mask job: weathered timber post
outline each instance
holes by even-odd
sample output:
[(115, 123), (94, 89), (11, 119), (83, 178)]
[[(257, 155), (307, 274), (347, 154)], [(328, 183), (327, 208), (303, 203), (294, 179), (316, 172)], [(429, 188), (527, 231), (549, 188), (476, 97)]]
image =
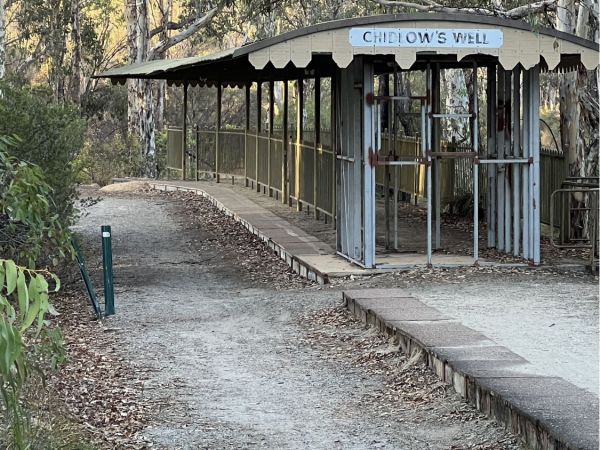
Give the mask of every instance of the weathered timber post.
[(216, 182), (219, 183), (220, 181), (220, 173), (219, 175), (220, 167), (220, 133), (221, 123), (222, 101), (222, 85), (220, 81), (217, 85), (217, 117), (216, 122), (215, 145), (215, 170)]
[(301, 78), (296, 81), (297, 91), (297, 96), (296, 113), (297, 117), (296, 130), (296, 141), (295, 164), (295, 192), (297, 201), (296, 203), (297, 211), (302, 211), (301, 196), (301, 182), (300, 175), (301, 171), (300, 169), (302, 159), (301, 155), (302, 149), (303, 119), (304, 93), (304, 80)]
[(271, 183), (272, 179), (271, 174), (272, 164), (271, 160), (272, 150), (272, 144), (274, 128), (274, 81), (270, 79), (269, 84), (269, 118), (268, 141), (267, 164), (267, 188), (269, 196), (273, 196), (273, 192), (271, 188)]
[(288, 185), (289, 181), (288, 172), (288, 105), (289, 101), (288, 90), (288, 81), (286, 80), (283, 87), (284, 91), (283, 106), (283, 120), (282, 149), (282, 187), (281, 185), (282, 193), (282, 203), (287, 203), (289, 194)]
[(248, 133), (250, 129), (250, 83), (245, 83), (245, 120), (244, 143), (244, 169), (245, 187), (248, 187), (248, 150)]
[(256, 82), (257, 84), (257, 124), (256, 129), (255, 162), (255, 169), (256, 191), (260, 193), (259, 176), (259, 145), (261, 128), (262, 114), (262, 84), (260, 80)]
[(319, 220), (318, 189), (318, 167), (317, 165), (319, 160), (318, 156), (319, 148), (321, 141), (320, 133), (321, 129), (321, 79), (317, 76), (314, 81), (315, 85), (315, 97), (314, 128), (314, 140), (313, 147), (314, 145), (313, 164), (313, 200), (314, 204), (315, 218)]
[(183, 86), (183, 113), (182, 136), (182, 172), (181, 179), (184, 180), (186, 179), (187, 161), (187, 119), (188, 87), (189, 85), (186, 79)]

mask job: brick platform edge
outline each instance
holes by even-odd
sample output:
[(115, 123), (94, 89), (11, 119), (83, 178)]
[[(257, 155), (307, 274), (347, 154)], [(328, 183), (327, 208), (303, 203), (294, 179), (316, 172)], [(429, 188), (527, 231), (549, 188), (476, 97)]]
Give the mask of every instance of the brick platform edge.
[(417, 300), (405, 291), (398, 289), (366, 289), (343, 292), (344, 303), (351, 313), (389, 337), (397, 341), (407, 355), (420, 355), (422, 361), (432, 369), (440, 379), (452, 386), (469, 403), (488, 416), (503, 424), (506, 428), (522, 438), (527, 448), (559, 450), (568, 449), (598, 450), (598, 416), (599, 408), (598, 397), (560, 378), (537, 375), (530, 363), (520, 356), (501, 346), (483, 335)]
[(320, 284), (325, 284), (329, 283), (328, 275), (319, 271), (313, 266), (304, 261), (301, 257), (288, 251), (281, 245), (270, 238), (249, 222), (241, 217), (210, 194), (201, 189), (190, 187), (185, 187), (161, 183), (149, 183), (153, 190), (168, 191), (192, 192), (202, 196), (208, 200), (218, 209), (226, 215), (231, 217), (242, 225), (251, 233), (260, 239), (296, 273), (302, 277)]

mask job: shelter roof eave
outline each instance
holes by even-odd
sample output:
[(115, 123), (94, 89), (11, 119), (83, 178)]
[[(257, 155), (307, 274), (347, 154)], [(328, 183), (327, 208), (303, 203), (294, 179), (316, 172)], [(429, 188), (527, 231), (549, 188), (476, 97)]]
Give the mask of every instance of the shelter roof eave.
[(599, 44), (576, 36), (546, 28), (534, 28), (522, 21), (472, 14), (417, 13), (413, 14), (396, 14), (362, 17), (325, 22), (206, 56), (152, 61), (115, 68), (95, 76), (95, 78), (109, 78), (118, 83), (124, 83), (127, 78), (160, 79), (177, 83), (189, 80), (192, 84), (211, 85), (219, 82), (236, 86), (247, 82), (274, 79), (283, 80), (314, 75), (329, 76), (336, 67), (345, 67), (359, 54), (393, 57), (402, 69), (415, 68), (423, 54), (422, 49), (408, 47), (396, 48), (352, 48), (348, 42), (347, 30), (353, 27), (367, 27), (372, 26), (393, 27), (395, 23), (409, 27), (460, 26), (475, 28), (480, 25), (482, 29), (496, 27), (503, 29), (510, 41), (508, 47), (490, 51), (474, 49), (436, 49), (433, 53), (441, 57), (452, 57), (458, 62), (479, 58), (484, 61), (491, 56), (508, 69), (520, 64), (527, 68), (537, 64), (548, 70), (570, 70), (582, 64), (588, 69), (597, 67)]
[(92, 76), (95, 78), (112, 78), (116, 79), (120, 78), (159, 79), (168, 79), (173, 72), (181, 71), (211, 63), (228, 61), (232, 60), (236, 48), (232, 48), (223, 51), (203, 56), (198, 56), (175, 59), (163, 59), (125, 65), (110, 69), (100, 74)]

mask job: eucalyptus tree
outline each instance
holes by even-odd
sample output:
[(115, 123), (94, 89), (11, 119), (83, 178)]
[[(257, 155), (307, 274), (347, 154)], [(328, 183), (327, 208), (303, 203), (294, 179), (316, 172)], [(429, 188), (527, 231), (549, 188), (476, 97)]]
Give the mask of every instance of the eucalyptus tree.
[(5, 65), (6, 51), (5, 38), (6, 34), (5, 27), (5, 9), (4, 0), (0, 0), (0, 80), (4, 79), (5, 73)]

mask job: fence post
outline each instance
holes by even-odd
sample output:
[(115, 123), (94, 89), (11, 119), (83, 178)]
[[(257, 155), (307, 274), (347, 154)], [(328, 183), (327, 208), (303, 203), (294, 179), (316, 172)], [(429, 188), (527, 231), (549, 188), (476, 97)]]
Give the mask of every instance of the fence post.
[(215, 172), (216, 182), (219, 183), (220, 181), (220, 177), (219, 173), (220, 169), (220, 164), (219, 160), (220, 154), (220, 134), (221, 122), (221, 118), (222, 90), (222, 85), (220, 81), (217, 85), (217, 116), (216, 123), (215, 146)]
[(244, 146), (244, 167), (245, 187), (248, 187), (248, 172), (247, 163), (248, 159), (247, 155), (248, 151), (248, 134), (250, 127), (250, 83), (246, 83), (245, 88), (245, 101), (246, 105), (245, 116)]
[(196, 149), (195, 153), (196, 155), (196, 169), (195, 180), (199, 182), (200, 162), (200, 133), (199, 126), (195, 124), (195, 131)]
[(183, 104), (183, 115), (182, 138), (182, 176), (182, 180), (186, 180), (187, 160), (187, 113), (188, 91), (188, 80), (184, 81)]
[(336, 188), (337, 184), (336, 175), (337, 157), (338, 137), (337, 133), (338, 95), (338, 81), (337, 72), (336, 72), (331, 78), (331, 106), (330, 110), (331, 114), (331, 135), (332, 163), (331, 202), (332, 225), (335, 230), (336, 228)]
[(272, 197), (273, 192), (271, 188), (271, 172), (272, 166), (271, 162), (273, 131), (274, 111), (274, 81), (270, 79), (269, 84), (269, 123), (268, 136), (267, 159), (267, 187), (268, 195)]
[(104, 287), (105, 309), (104, 316), (115, 315), (114, 302), (114, 289), (113, 280), (112, 257), (111, 232), (111, 227), (108, 225), (101, 226), (102, 239), (103, 261)]
[(257, 81), (257, 126), (256, 130), (255, 161), (255, 168), (256, 190), (258, 192), (260, 192), (259, 177), (259, 147), (261, 127), (262, 115), (262, 83), (259, 81)]
[(288, 82), (286, 79), (283, 86), (284, 91), (283, 106), (283, 123), (282, 146), (282, 187), (281, 185), (282, 193), (282, 203), (287, 203), (289, 194), (288, 185), (288, 138), (287, 134), (288, 128), (288, 105), (289, 101), (288, 94)]
[(313, 198), (315, 214), (315, 218), (319, 220), (318, 199), (318, 172), (317, 167), (319, 146), (321, 139), (320, 140), (321, 113), (320, 109), (321, 91), (321, 79), (317, 76), (314, 81), (315, 85), (315, 109), (314, 118), (315, 122), (314, 127), (314, 136), (313, 175)]
[(295, 191), (297, 202), (297, 212), (302, 210), (301, 196), (302, 188), (301, 189), (300, 169), (302, 158), (302, 150), (303, 119), (304, 97), (304, 80), (301, 78), (296, 81), (297, 91), (296, 120), (297, 127), (296, 128), (296, 141), (295, 164)]

